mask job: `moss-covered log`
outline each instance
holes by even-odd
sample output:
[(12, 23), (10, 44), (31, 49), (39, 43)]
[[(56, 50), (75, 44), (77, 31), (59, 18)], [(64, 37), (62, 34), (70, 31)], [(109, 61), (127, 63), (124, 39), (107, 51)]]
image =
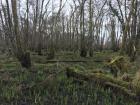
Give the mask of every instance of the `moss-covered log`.
[(99, 72), (101, 73), (97, 72), (87, 73), (86, 74), (80, 71), (77, 71), (71, 68), (67, 68), (66, 72), (68, 77), (72, 77), (81, 79), (87, 81), (89, 80), (90, 82), (92, 80), (93, 81), (101, 83), (108, 82), (110, 82), (121, 85), (122, 86), (129, 88), (131, 88), (131, 84), (128, 82), (123, 81), (112, 77), (110, 75), (106, 75), (106, 74)]
[(120, 80), (117, 79), (105, 74), (101, 73), (86, 73), (86, 74), (82, 72), (74, 70), (75, 69), (67, 68), (66, 73), (67, 77), (71, 77), (77, 80), (87, 81), (88, 82), (92, 82), (101, 86), (106, 89), (112, 89), (114, 93), (124, 94), (122, 95), (135, 99), (137, 98), (136, 94), (131, 89), (131, 83)]
[(109, 67), (112, 74), (116, 77), (120, 74), (123, 74), (127, 72), (128, 70), (129, 65), (128, 67), (129, 63), (129, 62), (126, 61), (125, 57), (121, 56), (118, 56), (114, 58), (107, 64), (107, 67)]
[(129, 97), (136, 100), (137, 99), (136, 92), (135, 94), (132, 90), (125, 88), (127, 87), (120, 86), (120, 85), (109, 82), (106, 82), (105, 84), (105, 88), (109, 88), (113, 90), (113, 92), (118, 93), (119, 96), (120, 93), (127, 97)]

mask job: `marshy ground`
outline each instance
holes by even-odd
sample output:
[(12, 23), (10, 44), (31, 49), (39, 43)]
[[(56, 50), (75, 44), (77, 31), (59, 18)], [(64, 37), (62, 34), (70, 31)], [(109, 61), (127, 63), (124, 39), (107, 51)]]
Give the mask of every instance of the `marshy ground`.
[[(106, 74), (112, 78), (114, 78), (109, 72), (108, 68), (106, 68), (107, 60), (108, 59), (112, 59), (120, 54), (116, 53), (112, 53), (111, 51), (105, 51), (103, 52), (94, 52), (94, 56), (91, 58), (81, 58), (78, 54), (71, 52), (58, 52), (53, 60), (48, 60), (46, 55), (39, 56), (35, 53), (31, 53), (32, 63), (32, 68), (29, 70), (22, 68), (19, 62), (14, 58), (8, 55), (4, 54), (1, 53), (0, 58), (0, 105), (140, 105), (140, 103), (137, 101), (133, 99), (127, 97), (120, 93), (118, 94), (111, 89), (110, 88), (106, 89), (100, 85), (96, 83), (84, 81), (80, 82), (72, 78), (68, 78), (66, 74), (66, 68), (71, 68), (75, 70), (76, 71), (78, 71), (86, 73), (86, 72), (91, 73), (95, 71), (104, 71), (109, 74)], [(139, 57), (135, 62), (131, 63), (132, 62), (129, 62), (129, 66), (128, 73), (131, 78), (135, 78), (136, 74), (140, 68), (139, 61)], [(128, 57), (126, 55), (125, 57), (126, 61), (128, 61)], [(58, 62), (61, 61), (63, 62)], [(71, 62), (74, 61), (76, 62)], [(82, 61), (84, 62), (79, 62)]]

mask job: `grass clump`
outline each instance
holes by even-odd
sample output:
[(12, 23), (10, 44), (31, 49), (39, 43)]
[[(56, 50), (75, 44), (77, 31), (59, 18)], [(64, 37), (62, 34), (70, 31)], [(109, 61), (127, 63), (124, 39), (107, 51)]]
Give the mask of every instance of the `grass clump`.
[(135, 90), (137, 94), (140, 98), (140, 71), (138, 71), (135, 76), (132, 82), (132, 83), (134, 90), (134, 92)]

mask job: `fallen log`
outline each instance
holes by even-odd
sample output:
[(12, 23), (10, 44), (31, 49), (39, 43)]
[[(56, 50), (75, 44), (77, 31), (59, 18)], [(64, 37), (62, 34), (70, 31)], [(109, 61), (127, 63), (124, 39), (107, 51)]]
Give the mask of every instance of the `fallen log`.
[(120, 86), (120, 85), (109, 82), (106, 82), (105, 84), (105, 88), (109, 88), (113, 90), (113, 92), (118, 94), (119, 96), (120, 93), (127, 97), (128, 97), (135, 100), (137, 99), (136, 93), (135, 93), (131, 90), (127, 89), (126, 87)]
[(67, 68), (66, 71), (67, 76), (70, 77), (71, 77), (84, 80), (87, 81), (92, 81), (102, 83), (106, 82), (110, 82), (121, 85), (122, 86), (129, 88), (131, 88), (131, 84), (128, 82), (123, 81), (112, 77), (103, 73), (99, 72), (95, 72), (94, 74), (94, 72), (90, 73), (84, 73), (80, 71), (77, 71), (72, 68)]
[(67, 68), (66, 70), (66, 74), (68, 78), (73, 78), (74, 80), (78, 80), (90, 82), (91, 84), (91, 82), (95, 84), (97, 84), (104, 88), (105, 89), (111, 89), (113, 92), (118, 94), (118, 93), (131, 98), (133, 99), (137, 99), (136, 93), (131, 90), (131, 83), (120, 80), (117, 79), (102, 73), (85, 73), (78, 71), (75, 70), (70, 68)]
[(66, 63), (64, 62), (69, 63), (82, 62), (103, 62), (107, 60), (48, 60), (44, 63), (59, 63), (63, 62)]

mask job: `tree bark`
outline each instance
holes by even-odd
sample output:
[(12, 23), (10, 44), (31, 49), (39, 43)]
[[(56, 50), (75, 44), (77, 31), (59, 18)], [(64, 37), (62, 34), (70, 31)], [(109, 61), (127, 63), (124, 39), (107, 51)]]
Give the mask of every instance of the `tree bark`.
[(23, 47), (21, 41), (20, 33), (19, 29), (19, 25), (17, 11), (17, 0), (11, 0), (12, 6), (13, 19), (14, 27), (14, 31), (13, 31), (15, 36), (16, 42), (16, 50), (15, 48), (16, 52), (16, 55), (22, 66), (22, 67), (29, 68), (31, 67), (30, 53), (28, 53), (25, 51), (23, 51)]

